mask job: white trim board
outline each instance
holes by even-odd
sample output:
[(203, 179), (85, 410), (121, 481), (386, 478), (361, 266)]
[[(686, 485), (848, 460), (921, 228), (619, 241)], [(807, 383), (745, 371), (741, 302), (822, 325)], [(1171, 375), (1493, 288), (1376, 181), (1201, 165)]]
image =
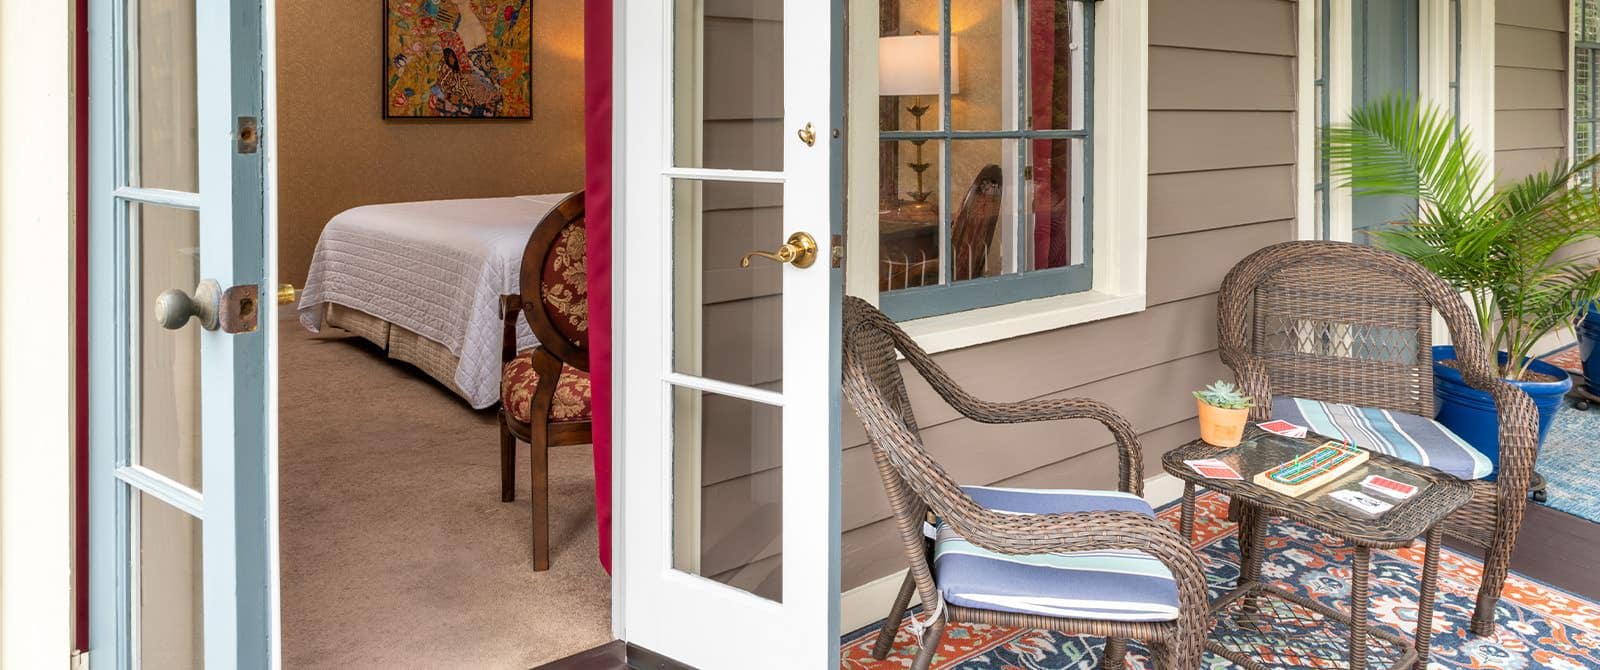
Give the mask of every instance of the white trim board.
[[(847, 634), (879, 621), (885, 617), (907, 573), (907, 569), (903, 569), (844, 592), (840, 599), (840, 636)], [(1144, 499), (1154, 507), (1159, 507), (1177, 500), (1182, 496), (1183, 481), (1164, 472), (1145, 479)], [(911, 607), (920, 604), (920, 597), (913, 592)]]

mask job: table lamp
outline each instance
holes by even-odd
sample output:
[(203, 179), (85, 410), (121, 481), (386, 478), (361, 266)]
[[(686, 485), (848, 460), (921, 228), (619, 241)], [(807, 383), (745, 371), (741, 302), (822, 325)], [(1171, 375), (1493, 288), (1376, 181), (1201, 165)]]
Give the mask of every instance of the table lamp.
[[(941, 35), (881, 36), (879, 44), (879, 74), (880, 96), (914, 96), (914, 101), (907, 109), (915, 119), (915, 130), (923, 130), (922, 119), (931, 107), (922, 103), (922, 96), (942, 94), (943, 74), (941, 67)], [(917, 190), (908, 194), (914, 202), (925, 205), (932, 194), (924, 188), (924, 174), (930, 165), (924, 160), (923, 149), (926, 139), (910, 140), (916, 149), (915, 159), (907, 163), (917, 175)], [(957, 37), (950, 36), (951, 52), (951, 96), (959, 92)]]

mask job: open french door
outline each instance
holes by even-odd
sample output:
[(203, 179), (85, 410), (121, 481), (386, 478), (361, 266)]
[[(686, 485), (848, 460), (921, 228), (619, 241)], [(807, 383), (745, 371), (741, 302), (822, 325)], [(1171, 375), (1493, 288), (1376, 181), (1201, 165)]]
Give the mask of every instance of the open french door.
[(266, 262), (263, 162), (258, 124), (263, 112), (262, 3), (258, 0), (92, 0), (90, 4), (90, 252), (90, 660), (96, 669), (270, 668), (275, 654), (269, 525), (269, 348), (272, 320), (262, 317)]
[(619, 362), (622, 525), (622, 630), (627, 642), (704, 670), (837, 667), (839, 572), (839, 310), (843, 272), (837, 268), (843, 206), (843, 3), (793, 0), (648, 0), (627, 3), (619, 15), (618, 210)]

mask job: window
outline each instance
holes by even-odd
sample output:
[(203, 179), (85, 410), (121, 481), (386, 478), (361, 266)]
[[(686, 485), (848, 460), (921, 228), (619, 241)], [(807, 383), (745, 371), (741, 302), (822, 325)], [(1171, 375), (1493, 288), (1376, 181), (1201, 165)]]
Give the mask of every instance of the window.
[[(1394, 95), (1431, 100), (1455, 114), (1459, 132), (1461, 112), (1461, 55), (1462, 9), (1459, 0), (1352, 0), (1348, 4), (1320, 0), (1315, 3), (1314, 94), (1318, 130), (1344, 122), (1351, 110)], [(1331, 182), (1331, 167), (1318, 146), (1316, 150), (1315, 213), (1315, 235), (1321, 239), (1342, 239), (1365, 243), (1370, 241), (1369, 231), (1409, 217), (1418, 205), (1414, 199), (1395, 196), (1354, 198)], [(1441, 54), (1428, 44), (1446, 44), (1445, 58), (1427, 58), (1427, 54)]]
[(897, 319), (908, 320), (1090, 290), (1093, 284), (1092, 253), (1094, 134), (1095, 3), (1078, 0), (880, 0), (879, 59), (878, 287), (882, 308)]
[[(1600, 127), (1600, 116), (1597, 112), (1597, 101), (1600, 97), (1596, 90), (1596, 74), (1600, 67), (1600, 0), (1577, 0), (1572, 12), (1574, 49), (1573, 68), (1574, 96), (1573, 143), (1575, 161), (1584, 160), (1596, 154), (1596, 134)], [(1592, 171), (1579, 176), (1585, 185), (1593, 183), (1594, 175)]]

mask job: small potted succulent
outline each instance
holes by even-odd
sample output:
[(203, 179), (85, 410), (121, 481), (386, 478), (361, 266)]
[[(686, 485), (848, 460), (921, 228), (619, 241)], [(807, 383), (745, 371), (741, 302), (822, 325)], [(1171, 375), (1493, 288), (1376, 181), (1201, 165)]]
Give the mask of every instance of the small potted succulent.
[(1248, 420), (1249, 411), (1254, 405), (1253, 399), (1244, 393), (1233, 384), (1219, 380), (1203, 390), (1193, 392), (1198, 404), (1201, 438), (1207, 443), (1217, 447), (1225, 448), (1237, 446), (1241, 442), (1244, 429)]

